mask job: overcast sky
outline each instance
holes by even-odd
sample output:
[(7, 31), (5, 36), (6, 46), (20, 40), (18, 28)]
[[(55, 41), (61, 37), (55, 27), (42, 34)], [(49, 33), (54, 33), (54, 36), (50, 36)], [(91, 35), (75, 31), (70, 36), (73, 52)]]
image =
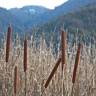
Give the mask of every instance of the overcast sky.
[(55, 7), (59, 5), (60, 5), (66, 1), (68, 0), (0, 0), (0, 7), (3, 7), (8, 9), (16, 7), (21, 8), (22, 6), (29, 5), (38, 5), (45, 6), (47, 8), (53, 9)]

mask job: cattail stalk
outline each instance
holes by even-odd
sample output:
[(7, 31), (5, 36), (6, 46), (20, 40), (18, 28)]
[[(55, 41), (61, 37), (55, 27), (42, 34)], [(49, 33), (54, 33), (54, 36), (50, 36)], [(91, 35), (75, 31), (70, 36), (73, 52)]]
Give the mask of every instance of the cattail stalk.
[(81, 44), (79, 44), (76, 56), (74, 68), (73, 73), (72, 83), (74, 84), (76, 79), (76, 74), (78, 66), (78, 65), (80, 62), (80, 54), (81, 48)]
[(7, 35), (6, 48), (6, 62), (8, 62), (9, 58), (10, 47), (11, 41), (12, 29), (10, 25), (8, 28)]
[(10, 50), (11, 41), (12, 29), (11, 24), (8, 28), (6, 41), (6, 50), (5, 63), (6, 61), (5, 67), (6, 65), (5, 70), (5, 90), (6, 88), (5, 94), (9, 93), (8, 92), (8, 90), (7, 86), (8, 88), (7, 83), (7, 68), (8, 64), (7, 64), (9, 60), (9, 56)]
[(47, 80), (45, 84), (45, 88), (47, 88), (50, 82), (56, 71), (61, 61), (61, 58), (59, 58), (57, 62), (56, 63), (56, 64), (53, 69)]
[(74, 86), (76, 78), (76, 74), (78, 66), (78, 65), (80, 62), (80, 56), (81, 48), (81, 44), (79, 44), (77, 51), (75, 62), (73, 73), (72, 82), (73, 83), (72, 87), (71, 96), (73, 96)]
[(24, 62), (23, 60), (24, 66), (24, 72), (26, 72), (27, 68), (27, 39), (25, 39), (24, 42)]
[(61, 48), (62, 54), (61, 52), (62, 58), (61, 56), (62, 61), (61, 59), (62, 63), (62, 71), (65, 63), (66, 65), (66, 32), (62, 31), (61, 36)]
[(17, 86), (18, 78), (18, 74), (17, 65), (14, 70), (14, 96), (16, 96), (17, 92)]
[[(66, 64), (66, 31), (65, 33), (62, 29), (61, 36), (61, 55), (62, 67), (62, 74), (61, 72), (62, 76), (61, 74), (62, 84), (62, 96), (63, 96), (64, 90), (64, 81), (63, 80), (64, 76), (63, 72), (64, 64)], [(66, 66), (65, 67), (66, 69)]]
[(26, 93), (27, 89), (27, 71), (26, 73), (27, 69), (27, 39), (25, 37), (24, 44), (24, 66), (25, 78), (25, 96), (27, 95), (27, 91)]

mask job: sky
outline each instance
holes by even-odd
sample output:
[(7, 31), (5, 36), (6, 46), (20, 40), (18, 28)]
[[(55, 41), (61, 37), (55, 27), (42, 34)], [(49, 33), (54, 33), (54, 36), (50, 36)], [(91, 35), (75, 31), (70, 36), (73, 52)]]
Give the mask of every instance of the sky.
[(3, 7), (8, 9), (18, 7), (16, 8), (20, 8), (27, 5), (38, 5), (43, 6), (47, 8), (53, 9), (57, 6), (58, 6), (67, 1), (68, 0), (0, 0), (0, 7)]

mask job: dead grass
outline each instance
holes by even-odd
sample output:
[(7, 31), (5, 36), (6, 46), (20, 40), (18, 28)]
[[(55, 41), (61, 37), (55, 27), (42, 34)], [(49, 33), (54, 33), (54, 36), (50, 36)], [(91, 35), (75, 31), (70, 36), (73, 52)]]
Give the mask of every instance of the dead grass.
[[(74, 42), (74, 45), (72, 47), (69, 43), (67, 46), (66, 53), (66, 63), (67, 61), (66, 68), (66, 73), (63, 75), (67, 77), (65, 78), (63, 78), (64, 85), (63, 94), (62, 93), (62, 71), (61, 73), (62, 68), (62, 64), (61, 63), (59, 67), (58, 65), (58, 69), (55, 73), (48, 87), (45, 89), (44, 85), (52, 70), (55, 65), (53, 64), (55, 64), (60, 53), (57, 54), (57, 58), (52, 52), (52, 51), (51, 47), (48, 48), (47, 46), (44, 38), (42, 39), (41, 37), (38, 47), (36, 47), (36, 41), (28, 40), (28, 45), (27, 49), (28, 53), (27, 66), (27, 96), (70, 96), (72, 87), (72, 78), (75, 61), (76, 54), (77, 48), (77, 46)], [(0, 56), (0, 96), (5, 96), (5, 93), (6, 89), (4, 88), (7, 88), (7, 94), (6, 96), (13, 96), (14, 92), (14, 67), (17, 66), (18, 66), (19, 78), (20, 80), (19, 89), (16, 96), (25, 96), (24, 87), (25, 89), (25, 77), (23, 63), (23, 56), (24, 50), (23, 45), (22, 47), (18, 38), (16, 46), (13, 46), (12, 50), (10, 50), (10, 55), (7, 68), (7, 73), (5, 74), (6, 69), (5, 71), (6, 66), (5, 57), (6, 51), (5, 46), (5, 42), (3, 46), (5, 47), (1, 47)], [(73, 92), (74, 96), (95, 96), (96, 92), (96, 44), (91, 45), (87, 46), (86, 44), (83, 44), (83, 47), (81, 51), (80, 62), (80, 63), (78, 66), (76, 81), (75, 80)], [(6, 76), (7, 80), (7, 87), (4, 87), (5, 82), (4, 81)], [(51, 41), (49, 45), (53, 46)]]

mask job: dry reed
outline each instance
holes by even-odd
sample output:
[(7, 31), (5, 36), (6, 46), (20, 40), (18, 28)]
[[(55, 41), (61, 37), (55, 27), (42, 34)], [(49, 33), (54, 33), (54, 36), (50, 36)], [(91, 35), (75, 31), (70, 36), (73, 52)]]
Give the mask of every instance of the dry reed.
[(59, 58), (57, 62), (56, 63), (56, 64), (53, 69), (47, 80), (45, 84), (45, 88), (47, 88), (51, 80), (57, 69), (61, 61), (61, 58)]
[[(33, 47), (31, 42), (30, 40), (28, 44), (29, 52), (31, 52), (27, 55), (29, 55), (28, 62), (30, 70), (27, 74), (27, 87), (25, 86), (24, 85), (26, 78), (26, 76), (24, 81), (24, 66), (22, 66), (22, 59), (24, 59), (22, 54), (24, 51), (24, 46), (20, 45), (19, 49), (20, 53), (20, 57), (16, 58), (18, 59), (16, 63), (18, 64), (18, 68), (21, 69), (20, 72), (20, 76), (21, 82), (19, 82), (23, 85), (20, 85), (20, 90), (18, 90), (18, 81), (17, 84), (17, 93), (15, 92), (17, 95), (18, 96), (24, 96), (24, 87), (26, 87), (27, 91), (27, 96), (49, 96), (53, 95), (54, 96), (61, 96), (63, 95), (70, 96), (71, 92), (73, 92), (73, 96), (86, 96), (90, 95), (95, 96), (96, 92), (96, 84), (95, 80), (96, 76), (96, 46), (95, 46), (96, 44), (92, 45), (94, 47), (90, 48), (91, 44), (90, 42), (88, 46), (86, 43), (84, 47), (83, 45), (83, 49), (81, 53), (82, 58), (80, 58), (78, 62), (79, 62), (78, 64), (76, 62), (78, 61), (75, 61), (75, 63), (74, 68), (75, 72), (74, 73), (74, 78), (75, 78), (76, 78), (76, 73), (78, 65), (80, 63), (80, 66), (79, 74), (77, 78), (78, 78), (79, 77), (78, 81), (76, 80), (74, 79), (73, 82), (71, 76), (73, 75), (72, 70), (73, 65), (71, 64), (74, 62), (75, 58), (75, 54), (77, 46), (75, 43), (73, 46), (69, 43), (68, 46), (68, 50), (66, 54), (68, 54), (68, 60), (66, 70), (66, 74), (65, 73), (63, 80), (61, 77), (61, 67), (59, 68), (58, 66), (60, 65), (58, 62), (58, 65), (53, 65), (56, 66), (53, 70), (57, 70), (57, 67), (58, 68), (58, 72), (55, 76), (55, 77), (52, 83), (48, 86), (50, 82), (54, 76), (53, 76), (56, 72), (54, 71), (50, 77), (50, 79), (45, 83), (48, 83), (43, 86), (42, 82), (42, 80), (46, 80), (44, 79), (48, 77), (49, 71), (48, 69), (52, 70), (53, 63), (56, 59), (55, 55), (49, 51), (45, 45), (43, 44), (40, 46), (42, 47), (40, 51), (38, 51), (39, 47), (36, 46), (36, 41), (34, 40)], [(5, 49), (3, 47), (1, 48), (0, 49), (0, 88), (0, 96), (5, 96), (4, 93), (8, 93), (7, 94), (6, 96), (13, 96), (13, 90), (16, 88), (13, 89), (13, 81), (11, 73), (12, 71), (10, 70), (14, 68), (14, 67), (11, 62), (12, 59), (9, 59), (11, 60), (7, 62), (11, 65), (5, 64), (8, 65), (7, 70), (8, 68), (7, 75), (5, 73), (5, 66), (3, 69), (3, 67), (5, 60), (5, 55), (7, 54), (3, 54), (3, 53)], [(2, 87), (3, 82), (5, 78), (6, 77), (10, 80), (6, 81), (6, 82), (7, 87), (5, 86)], [(13, 54), (13, 60), (15, 57), (15, 55), (13, 51), (10, 52)], [(64, 88), (62, 87), (63, 83), (61, 82), (61, 78), (64, 83)], [(74, 85), (72, 91), (71, 89), (71, 85)], [(46, 89), (45, 91), (43, 87), (47, 88), (48, 87), (49, 87), (47, 90)], [(51, 51), (53, 48), (54, 47), (50, 47)], [(90, 63), (90, 58), (93, 61), (91, 62)], [(41, 41), (43, 43), (45, 39)], [(3, 75), (4, 77), (4, 78), (3, 80), (2, 78)], [(67, 78), (65, 79), (64, 79), (66, 75)], [(59, 53), (59, 51), (57, 55), (58, 57)], [(73, 84), (75, 83), (75, 80), (77, 84)], [(74, 94), (78, 92), (78, 95), (76, 94)], [(92, 51), (92, 54), (89, 52)], [(15, 51), (15, 47), (13, 47), (14, 49)], [(27, 70), (27, 66), (25, 69)], [(43, 90), (44, 90), (44, 95), (43, 93)], [(17, 49), (16, 53), (18, 51)], [(58, 61), (61, 62), (61, 61), (62, 60)], [(64, 91), (61, 90), (64, 89)], [(44, 47), (41, 46), (43, 45)], [(79, 61), (81, 60), (81, 62), (80, 62)], [(64, 66), (65, 67), (66, 63)], [(26, 70), (25, 73), (27, 72)], [(62, 55), (61, 53), (60, 55)], [(86, 66), (87, 64), (87, 68)], [(15, 83), (14, 86), (15, 87)], [(2, 94), (1, 92), (2, 90)], [(53, 43), (52, 44), (53, 46)], [(79, 53), (80, 55), (80, 52)], [(18, 79), (18, 76), (17, 77)], [(7, 92), (6, 90), (7, 89)]]

